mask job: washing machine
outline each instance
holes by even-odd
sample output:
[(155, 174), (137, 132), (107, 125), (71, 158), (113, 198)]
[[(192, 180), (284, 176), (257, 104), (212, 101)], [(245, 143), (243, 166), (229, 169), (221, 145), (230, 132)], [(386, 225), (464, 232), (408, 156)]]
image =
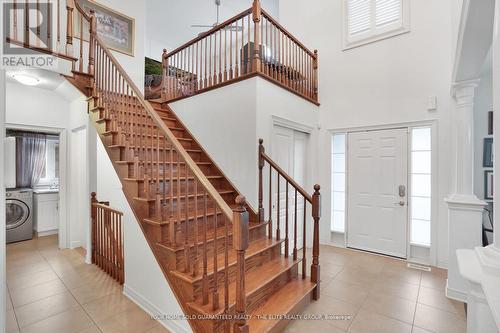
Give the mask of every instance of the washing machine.
[(33, 238), (33, 191), (30, 189), (14, 189), (6, 191), (6, 239), (7, 243), (16, 242)]

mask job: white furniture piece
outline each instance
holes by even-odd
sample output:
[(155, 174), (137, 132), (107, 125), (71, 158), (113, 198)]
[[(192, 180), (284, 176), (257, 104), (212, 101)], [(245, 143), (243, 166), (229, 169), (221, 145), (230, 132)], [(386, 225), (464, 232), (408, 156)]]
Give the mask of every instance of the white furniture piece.
[(16, 139), (13, 137), (5, 137), (4, 140), (5, 155), (4, 168), (4, 178), (5, 188), (16, 188)]
[(57, 190), (34, 190), (34, 229), (37, 233), (38, 236), (45, 236), (59, 233), (58, 232), (59, 224), (59, 194)]

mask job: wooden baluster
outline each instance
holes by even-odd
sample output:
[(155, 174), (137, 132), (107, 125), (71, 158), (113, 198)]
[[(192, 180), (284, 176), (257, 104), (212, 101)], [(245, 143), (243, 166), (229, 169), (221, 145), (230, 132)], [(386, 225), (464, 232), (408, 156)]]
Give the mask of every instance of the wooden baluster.
[(92, 191), (91, 196), (91, 250), (90, 248), (91, 254), (91, 260), (92, 264), (96, 264), (96, 234), (97, 236), (96, 229), (97, 209), (96, 205), (98, 201), (96, 197), (96, 193)]
[(166, 212), (167, 206), (167, 177), (166, 173), (167, 167), (167, 141), (166, 137), (162, 137), (164, 144), (164, 148), (162, 156), (163, 160), (163, 168), (162, 172), (163, 184), (162, 192), (163, 196), (163, 204), (161, 218), (162, 221), (165, 221), (167, 216), (167, 210)]
[(207, 194), (204, 188), (203, 190), (204, 209), (203, 218), (203, 265), (202, 288), (202, 301), (203, 305), (208, 304), (208, 292), (209, 288), (208, 284), (207, 267), (208, 263), (207, 252)]
[(195, 254), (194, 258), (192, 274), (193, 277), (197, 276), (199, 272), (199, 245), (198, 247), (199, 240), (199, 236), (198, 213), (198, 182), (196, 178), (194, 178), (194, 219), (195, 231), (195, 235), (194, 254)]
[(227, 65), (227, 26), (224, 30), (224, 69), (223, 80), (224, 82), (228, 80), (227, 74), (228, 76)]
[[(298, 230), (297, 219), (297, 198), (298, 192), (297, 194), (297, 190), (295, 187), (294, 204), (294, 241), (293, 256), (293, 260), (296, 261), (297, 259), (298, 254), (297, 243), (297, 234)], [(305, 236), (306, 235), (302, 236), (305, 237)]]
[(73, 52), (73, 18), (74, 4), (74, 0), (66, 0), (67, 17), (66, 34), (66, 55), (72, 56)]
[(57, 0), (56, 15), (56, 52), (61, 52), (61, 19), (60, 0)]
[(214, 237), (213, 245), (214, 249), (213, 262), (214, 269), (213, 267), (214, 275), (213, 273), (214, 286), (214, 290), (212, 295), (213, 309), (214, 311), (218, 309), (220, 304), (219, 303), (218, 280), (218, 261), (217, 254), (218, 256), (217, 239), (217, 229), (218, 225), (217, 218), (217, 205), (218, 204), (214, 203)]
[[(240, 77), (239, 76), (238, 57), (239, 52), (238, 51), (238, 20), (234, 23), (236, 24), (235, 37), (235, 65), (234, 78)], [(233, 49), (231, 45), (231, 50)]]
[(191, 77), (190, 84), (191, 90), (191, 94), (195, 94), (197, 89), (196, 87), (197, 85), (196, 76), (195, 57), (196, 44), (191, 46), (191, 74), (190, 72)]
[(212, 35), (210, 35), (209, 38), (210, 41), (209, 46), (209, 79), (208, 77), (209, 86), (211, 86), (214, 84), (213, 79), (212, 68), (213, 70), (212, 63)]
[(219, 84), (223, 82), (223, 78), (222, 55), (223, 57), (222, 48), (222, 30), (219, 30), (219, 76), (218, 80)]
[(259, 165), (258, 163), (259, 171), (259, 199), (258, 197), (259, 203), (259, 212), (258, 210), (259, 218), (259, 222), (263, 223), (265, 218), (264, 215), (265, 213), (263, 205), (263, 169), (265, 165), (264, 155), (265, 151), (265, 149), (263, 145), (263, 139), (259, 139), (259, 147), (258, 151), (259, 157)]
[(244, 43), (245, 29), (244, 21), (244, 17), (240, 20), (242, 21), (241, 24), (242, 31), (241, 36), (241, 51), (239, 52), (240, 54), (240, 76), (246, 73), (247, 71), (247, 69), (245, 63)]
[(272, 237), (272, 167), (270, 163), (269, 168), (269, 214), (268, 234), (268, 238), (271, 239)]
[[(225, 234), (224, 249), (224, 303), (225, 305), (224, 310), (224, 314), (229, 314), (229, 250), (228, 246), (229, 238), (229, 233), (228, 220), (224, 216), (224, 230)], [(230, 332), (230, 321), (225, 319), (225, 332)]]
[(188, 165), (185, 161), (185, 210), (184, 208), (185, 214), (185, 232), (184, 239), (185, 271), (188, 274), (190, 269), (191, 264), (190, 260), (189, 239), (189, 182)]
[(261, 72), (262, 59), (261, 58), (261, 30), (260, 32), (261, 24), (261, 14), (262, 16), (260, 0), (253, 0), (252, 13), (254, 25), (254, 38), (253, 57), (253, 61), (252, 68), (254, 72)]
[(249, 16), (247, 16), (247, 24), (248, 22), (247, 29), (248, 34), (247, 39), (247, 54), (246, 69), (246, 73), (249, 74), (252, 70), (252, 57), (253, 49), (251, 46), (251, 17)]
[(235, 315), (238, 319), (234, 321), (233, 331), (236, 333), (249, 333), (249, 328), (245, 318), (246, 312), (246, 301), (245, 278), (245, 253), (249, 245), (249, 218), (248, 213), (244, 207), (245, 199), (242, 195), (236, 198), (236, 204), (239, 206), (233, 210), (233, 247), (237, 254), (236, 273), (236, 296)]
[(280, 29), (279, 34), (281, 36), (280, 41), (280, 47), (281, 51), (280, 60), (280, 81), (281, 83), (285, 83), (285, 78), (284, 73), (285, 67), (284, 68), (285, 57), (285, 53), (284, 34)]
[(166, 49), (163, 49), (162, 58), (162, 83), (161, 100), (163, 101), (167, 101), (167, 93), (169, 89), (168, 84), (169, 84), (168, 75), (168, 54)]
[(287, 179), (286, 182), (286, 204), (285, 209), (286, 213), (285, 218), (285, 257), (289, 257), (289, 183)]
[(160, 132), (158, 126), (156, 126), (156, 142), (157, 147), (156, 158), (156, 204), (157, 202), (156, 209), (156, 214), (157, 218), (161, 221), (162, 215), (161, 213), (162, 209), (162, 195), (161, 197), (162, 186), (166, 186), (160, 182), (160, 149), (164, 147), (165, 146), (164, 144), (161, 148), (160, 141)]
[(13, 12), (13, 31), (12, 38), (14, 41), (18, 41), (18, 15), (17, 0), (13, 0), (12, 4)]
[(314, 221), (313, 238), (312, 260), (311, 271), (311, 281), (317, 284), (316, 288), (313, 292), (313, 299), (318, 300), (320, 296), (320, 275), (319, 252), (319, 226), (321, 211), (321, 206), (320, 185), (316, 184), (314, 187), (314, 193), (312, 197), (312, 216)]
[(47, 30), (46, 34), (47, 38), (47, 49), (49, 50), (53, 50), (52, 45), (52, 37), (51, 33), (52, 27), (52, 7), (51, 0), (48, 0), (46, 5), (47, 19)]
[(208, 41), (206, 37), (205, 40), (204, 38), (205, 44), (204, 65), (204, 83), (203, 88), (207, 88), (209, 83), (207, 73), (207, 72), (208, 54), (207, 56)]
[[(181, 211), (182, 207), (181, 200), (182, 199), (181, 192), (181, 163), (181, 156), (178, 150), (177, 152), (177, 180), (176, 178), (177, 184), (177, 192), (176, 190), (177, 196), (177, 224), (178, 222), (177, 229), (181, 228)], [(182, 243), (182, 241), (179, 242)]]
[(196, 88), (194, 89), (198, 90), (201, 88), (200, 63), (201, 60), (198, 58), (199, 56), (200, 47), (199, 46), (201, 42), (202, 41), (200, 41), (196, 43), (196, 54), (195, 58), (196, 68)]
[(89, 42), (89, 56), (88, 73), (93, 76), (94, 76), (95, 72), (95, 58), (94, 60), (95, 44), (96, 42), (94, 36), (97, 32), (97, 23), (94, 10), (90, 10), (90, 20), (89, 27), (90, 25), (89, 34), (90, 35)]
[(169, 232), (171, 245), (174, 247), (176, 246), (176, 229), (174, 217), (174, 194), (173, 187), (174, 187), (173, 183), (174, 179), (173, 170), (174, 159), (173, 155), (173, 151), (174, 149), (172, 144), (170, 147), (170, 177), (169, 181), (170, 193), (170, 205), (171, 209), (170, 214)]
[(316, 101), (318, 101), (318, 51), (314, 49), (313, 71), (314, 70), (313, 80), (314, 84), (313, 89), (313, 99)]
[(277, 219), (276, 234), (276, 238), (279, 242), (280, 238), (280, 227), (281, 223), (280, 216), (280, 174), (278, 171), (277, 176)]
[(233, 24), (231, 22), (231, 24), (229, 27), (229, 79), (232, 80), (233, 78), (233, 37), (232, 32), (233, 28)]
[(217, 73), (217, 34), (216, 31), (213, 35), (214, 39), (213, 47), (214, 51), (213, 56), (213, 85), (217, 85), (218, 76)]
[(28, 48), (30, 45), (30, 18), (29, 1), (25, 0), (24, 7), (24, 47)]
[(41, 30), (40, 27), (40, 1), (38, 0), (36, 0), (36, 36), (37, 36), (35, 45), (36, 47), (40, 47)]
[(302, 268), (302, 278), (305, 279), (306, 277), (306, 250), (306, 238), (307, 240), (306, 233), (306, 213), (307, 205), (307, 201), (303, 196), (303, 233), (302, 238), (303, 242), (303, 246), (302, 251), (303, 249)]
[(81, 14), (79, 14), (80, 19), (79, 22), (80, 34), (79, 39), (80, 37), (79, 54), (79, 72), (82, 73), (83, 71), (83, 15)]

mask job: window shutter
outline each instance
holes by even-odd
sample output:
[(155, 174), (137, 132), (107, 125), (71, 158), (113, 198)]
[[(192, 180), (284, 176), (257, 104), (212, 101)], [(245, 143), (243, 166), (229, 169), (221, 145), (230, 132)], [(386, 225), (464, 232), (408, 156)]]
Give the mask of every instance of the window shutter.
[(396, 22), (400, 20), (402, 16), (402, 0), (375, 0), (375, 26), (379, 27)]
[(348, 0), (347, 17), (348, 15), (348, 34), (352, 36), (366, 31), (370, 30), (371, 26), (371, 0)]

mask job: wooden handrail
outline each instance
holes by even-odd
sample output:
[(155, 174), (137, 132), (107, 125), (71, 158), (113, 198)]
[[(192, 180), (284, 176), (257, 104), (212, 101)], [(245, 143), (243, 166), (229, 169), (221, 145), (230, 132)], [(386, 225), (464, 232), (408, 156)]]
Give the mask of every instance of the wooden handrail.
[(291, 177), (275, 162), (267, 155), (267, 154), (263, 153), (261, 155), (264, 160), (271, 165), (273, 169), (275, 169), (278, 173), (282, 177), (304, 197), (308, 202), (312, 204), (313, 200), (312, 201), (312, 196), (306, 192), (304, 188), (302, 187)]
[(213, 33), (223, 29), (229, 25), (244, 17), (252, 12), (252, 8), (249, 8), (223, 22), (218, 25), (207, 31), (202, 33), (193, 39), (178, 47), (172, 51), (167, 54), (167, 57), (171, 57), (180, 51), (198, 42), (208, 36), (213, 34)]
[(263, 9), (261, 9), (262, 11), (262, 15), (272, 23), (299, 46), (312, 57), (316, 57), (315, 53), (309, 49), (295, 37), (289, 32), (276, 20), (269, 14)]
[(200, 182), (207, 192), (210, 197), (214, 200), (228, 219), (231, 220), (233, 214), (231, 209), (207, 178), (182, 145), (163, 121), (160, 116), (156, 113), (150, 103), (144, 99), (143, 95), (134, 82), (120, 64), (114, 56), (101, 40), (95, 31), (94, 36), (96, 41), (105, 53), (107, 57), (111, 60), (121, 76), (125, 79), (132, 90), (137, 99), (147, 112), (154, 122), (168, 139), (175, 149), (182, 157), (192, 172), (196, 179)]
[(260, 0), (253, 0), (253, 6), (216, 26), (170, 52), (164, 51), (162, 55), (162, 65), (163, 69), (161, 93), (161, 101), (170, 102), (253, 77), (260, 76), (313, 103), (318, 105), (318, 57), (317, 50), (311, 51), (265, 11), (261, 7)]

